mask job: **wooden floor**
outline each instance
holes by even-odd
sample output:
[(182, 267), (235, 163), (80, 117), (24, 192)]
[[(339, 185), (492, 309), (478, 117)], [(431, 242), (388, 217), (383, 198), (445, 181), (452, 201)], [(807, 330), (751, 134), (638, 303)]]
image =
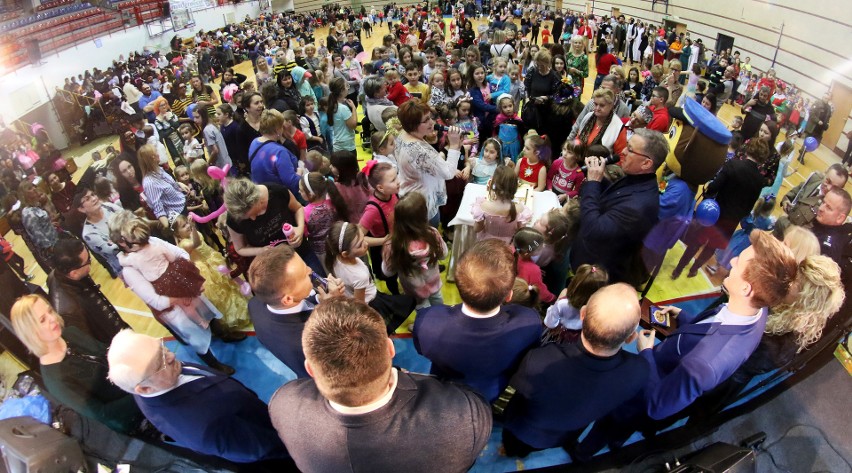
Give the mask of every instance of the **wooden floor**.
[[(92, 259), (92, 276), (125, 320), (135, 329), (156, 336), (164, 336), (168, 333), (150, 317), (150, 312), (141, 300), (118, 279), (111, 279), (107, 271)], [(784, 180), (780, 194), (782, 195), (806, 178), (813, 170), (822, 171), (829, 165), (840, 161), (840, 158), (823, 145), (817, 151), (808, 154), (804, 165), (794, 162), (795, 173)], [(66, 159), (74, 158), (79, 168), (73, 177), (75, 183), (91, 163), (91, 153), (96, 150), (103, 152), (109, 144), (119, 147), (116, 136), (97, 140), (84, 146), (64, 150), (63, 154)], [(37, 264), (22, 240), (10, 231), (5, 237), (13, 243), (15, 251), (25, 258), (27, 271), (35, 276), (34, 283), (45, 285), (46, 276)], [(379, 46), (383, 35), (389, 33), (386, 27), (375, 27), (371, 38), (363, 38), (365, 50), (371, 51), (373, 47)], [(724, 105), (717, 116), (728, 125), (734, 116), (742, 114), (739, 107)], [(244, 74), (254, 81), (254, 75), (251, 63), (247, 61), (235, 66), (236, 72)], [(590, 65), (590, 75), (586, 83), (591, 84), (596, 76), (593, 61)], [(327, 34), (327, 29), (323, 28), (314, 33), (317, 38), (324, 38)], [(592, 87), (586, 87), (583, 101), (588, 100), (592, 91)], [(448, 285), (447, 290), (456, 292), (454, 285)], [(852, 190), (852, 184), (847, 184), (847, 190)], [(475, 27), (482, 23), (475, 20)], [(448, 302), (459, 299), (448, 298)], [(214, 86), (213, 90), (218, 92), (218, 88)], [(796, 146), (801, 145), (801, 138)]]

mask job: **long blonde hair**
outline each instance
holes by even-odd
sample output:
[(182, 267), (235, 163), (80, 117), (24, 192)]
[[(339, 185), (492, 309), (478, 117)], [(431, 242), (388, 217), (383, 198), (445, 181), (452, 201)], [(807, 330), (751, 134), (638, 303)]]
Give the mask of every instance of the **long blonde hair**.
[(831, 258), (820, 255), (811, 255), (799, 264), (796, 284), (798, 290), (794, 300), (788, 303), (783, 303), (773, 308), (766, 324), (765, 334), (781, 335), (791, 333), (796, 333), (797, 352), (800, 352), (819, 339), (828, 319), (838, 312), (845, 299), (844, 288), (840, 278), (840, 268)]

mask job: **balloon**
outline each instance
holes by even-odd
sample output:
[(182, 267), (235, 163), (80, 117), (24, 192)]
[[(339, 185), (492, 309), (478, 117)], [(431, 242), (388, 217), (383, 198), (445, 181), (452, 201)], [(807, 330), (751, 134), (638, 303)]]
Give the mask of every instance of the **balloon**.
[(218, 266), (217, 267), (217, 271), (222, 274), (225, 275), (229, 275), (230, 273), (230, 269), (225, 265), (220, 265)]
[(227, 164), (221, 168), (214, 166), (209, 166), (207, 172), (210, 177), (216, 180), (224, 180), (227, 176), (231, 166), (230, 164)]
[(807, 137), (804, 141), (804, 147), (807, 152), (812, 152), (818, 148), (819, 144), (816, 138), (809, 136), (811, 137)]
[(189, 217), (193, 219), (196, 223), (205, 223), (209, 222), (214, 219), (217, 218), (226, 211), (226, 207), (227, 206), (223, 205), (218, 209), (205, 216), (199, 216), (193, 212), (189, 212)]
[(702, 226), (712, 226), (718, 221), (720, 214), (720, 208), (717, 202), (713, 199), (704, 199), (698, 206), (695, 212), (695, 218)]
[(188, 118), (190, 118), (190, 120), (194, 120), (194, 113), (197, 106), (197, 104), (193, 103), (187, 107), (186, 113)]

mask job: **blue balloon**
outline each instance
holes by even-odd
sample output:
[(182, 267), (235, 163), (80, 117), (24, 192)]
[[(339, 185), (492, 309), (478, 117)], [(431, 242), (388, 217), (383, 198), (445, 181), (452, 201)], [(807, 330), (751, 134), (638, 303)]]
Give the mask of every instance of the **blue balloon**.
[(700, 224), (704, 226), (712, 226), (718, 221), (720, 214), (720, 208), (718, 203), (713, 199), (704, 199), (698, 206), (695, 212), (695, 218), (698, 222)]
[(187, 107), (186, 113), (188, 118), (190, 118), (190, 120), (194, 120), (194, 113), (197, 106), (197, 104), (193, 103)]
[(818, 148), (819, 144), (816, 138), (812, 137), (807, 137), (804, 141), (804, 147), (807, 152), (812, 152)]

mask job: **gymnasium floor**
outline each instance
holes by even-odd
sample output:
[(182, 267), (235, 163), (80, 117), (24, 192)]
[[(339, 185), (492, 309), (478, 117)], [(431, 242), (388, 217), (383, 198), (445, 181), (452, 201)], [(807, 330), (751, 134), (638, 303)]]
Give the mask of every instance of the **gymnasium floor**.
[[(266, 401), (277, 387), (293, 377), (292, 372), (260, 346), (251, 336), (247, 341), (232, 346), (214, 342), (214, 348), (224, 362), (232, 364), (237, 368), (236, 378), (250, 386)], [(647, 298), (656, 303), (680, 301), (679, 305), (687, 305), (699, 308), (717, 293), (721, 280), (702, 270), (696, 278), (687, 278), (685, 274), (674, 282), (669, 275), (683, 251), (681, 243), (669, 252), (658, 278), (649, 293)], [(122, 316), (135, 330), (155, 336), (168, 336), (167, 331), (153, 320), (147, 307), (118, 279), (111, 279), (106, 270), (93, 260), (92, 276)], [(550, 450), (534, 454), (522, 461), (499, 456), (499, 428), (495, 428), (492, 438), (473, 471), (503, 471), (539, 467), (567, 462), (569, 457), (560, 450)], [(822, 145), (817, 151), (807, 154), (804, 166), (794, 161), (795, 172), (783, 181), (780, 196), (803, 180), (814, 170), (823, 171), (828, 165), (839, 161), (838, 157)], [(404, 323), (396, 335), (395, 343), (398, 355), (394, 363), (414, 371), (428, 372), (428, 362), (414, 351), (407, 328)], [(65, 159), (75, 159), (79, 169), (72, 177), (76, 182), (91, 163), (91, 153), (96, 150), (102, 151), (110, 144), (117, 145), (116, 137), (105, 137), (83, 146), (63, 150)], [(46, 277), (20, 238), (10, 232), (5, 237), (13, 243), (16, 252), (25, 258), (27, 271), (35, 276), (34, 283), (44, 285)], [(24, 367), (5, 352), (0, 358), (0, 376), (8, 387)], [(384, 27), (375, 27), (371, 38), (362, 38), (366, 51), (381, 44), (381, 37), (389, 31)], [(446, 282), (442, 290), (446, 304), (454, 304), (460, 302), (455, 285)], [(724, 105), (717, 116), (728, 125), (732, 118), (740, 113), (739, 107)], [(593, 58), (590, 58), (590, 74), (583, 98), (584, 103), (590, 98), (595, 72)], [(236, 72), (244, 74), (253, 80), (254, 75), (251, 63), (247, 61), (235, 66)], [(192, 360), (195, 356), (173, 343), (181, 359)], [(361, 149), (359, 136), (355, 133), (362, 165), (370, 155)], [(316, 38), (326, 37), (327, 29), (320, 29), (315, 34)], [(475, 20), (475, 27), (482, 23)]]

